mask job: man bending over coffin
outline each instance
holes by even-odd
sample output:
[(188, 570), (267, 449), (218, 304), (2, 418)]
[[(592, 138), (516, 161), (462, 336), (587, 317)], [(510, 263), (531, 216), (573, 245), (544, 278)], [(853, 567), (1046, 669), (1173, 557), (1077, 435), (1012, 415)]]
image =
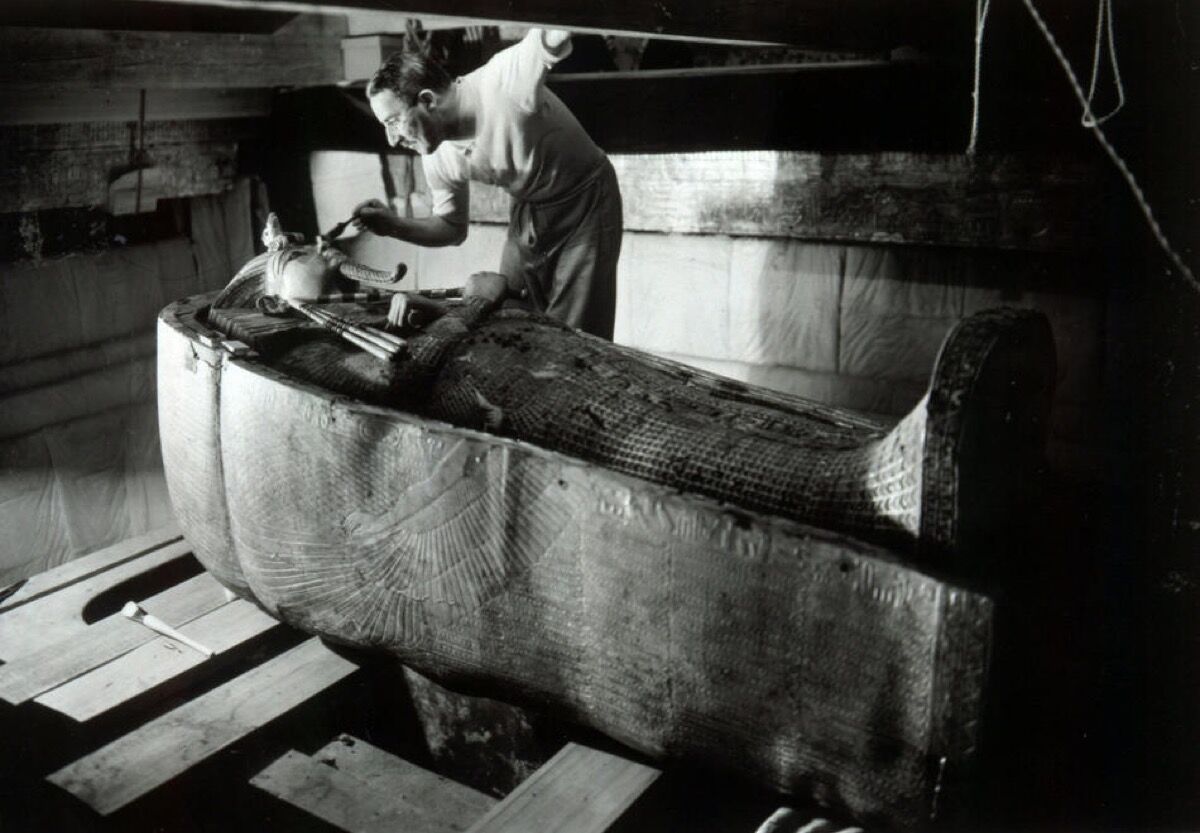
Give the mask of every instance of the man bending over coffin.
[[(533, 308), (572, 326), (607, 339), (612, 337), (616, 295), (616, 268), (622, 235), (622, 204), (613, 166), (560, 99), (543, 84), (548, 70), (571, 51), (569, 32), (533, 29), (520, 42), (500, 52), (480, 68), (452, 81), (443, 67), (411, 39), (378, 69), (367, 88), (370, 107), (386, 130), (389, 144), (419, 152), (433, 200), (431, 218), (403, 218), (376, 199), (363, 203), (354, 211), (359, 228), (424, 246), (459, 245), (468, 229), (469, 181), (501, 186), (514, 197), (500, 270), (515, 291), (524, 290)], [(402, 320), (407, 299), (401, 294), (394, 297), (389, 319), (396, 325)]]

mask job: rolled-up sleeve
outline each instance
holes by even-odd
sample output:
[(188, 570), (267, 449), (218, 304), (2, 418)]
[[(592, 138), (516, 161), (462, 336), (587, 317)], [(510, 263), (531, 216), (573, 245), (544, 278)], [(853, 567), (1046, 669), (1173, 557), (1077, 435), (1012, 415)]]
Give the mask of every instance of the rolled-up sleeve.
[(469, 181), (467, 177), (447, 170), (447, 158), (444, 154), (435, 153), (422, 158), (425, 176), (430, 192), (432, 214), (456, 225), (466, 225), (469, 221)]

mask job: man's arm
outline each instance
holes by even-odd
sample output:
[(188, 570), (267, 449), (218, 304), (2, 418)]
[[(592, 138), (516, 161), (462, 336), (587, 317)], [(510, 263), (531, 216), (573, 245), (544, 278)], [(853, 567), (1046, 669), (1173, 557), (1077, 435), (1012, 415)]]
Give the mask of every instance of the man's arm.
[(418, 245), (432, 247), (460, 245), (468, 235), (466, 225), (453, 223), (438, 215), (425, 218), (403, 218), (378, 200), (371, 200), (359, 205), (354, 212), (354, 225), (360, 230), (366, 229), (382, 236), (388, 236)]
[(569, 32), (565, 30), (532, 28), (521, 41), (493, 56), (488, 66), (502, 88), (517, 106), (528, 112), (534, 112), (540, 104), (544, 78), (549, 69), (569, 55), (572, 47)]

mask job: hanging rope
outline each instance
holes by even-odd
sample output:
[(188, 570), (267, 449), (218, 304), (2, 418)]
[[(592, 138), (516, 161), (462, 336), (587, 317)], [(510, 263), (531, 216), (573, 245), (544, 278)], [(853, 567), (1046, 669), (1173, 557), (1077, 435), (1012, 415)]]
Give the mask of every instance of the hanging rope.
[[(1093, 127), (1103, 123), (1120, 111), (1126, 102), (1118, 63), (1113, 34), (1114, 27), (1111, 0), (1099, 0), (1097, 16), (1097, 26), (1093, 58), (1092, 73), (1081, 123), (1085, 127)], [(1118, 96), (1118, 102), (1108, 114), (1098, 118), (1093, 115), (1092, 108), (1099, 73), (1100, 55), (1104, 38), (1105, 23), (1107, 23), (1107, 43), (1111, 67)]]
[[(1127, 165), (1109, 141), (1100, 127), (1100, 122), (1110, 117), (1116, 110), (1098, 121), (1091, 117), (1089, 98), (1084, 92), (1069, 62), (1044, 20), (1036, 9), (1032, 0), (1023, 0), (1024, 4), (1065, 72), (1069, 82), (1083, 109), (1085, 119), (1083, 123), (1091, 131), (1125, 180), (1147, 222), (1149, 228), (1158, 244), (1193, 290), (1200, 293), (1200, 283), (1171, 244), (1162, 230), (1144, 193)], [(1111, 7), (1107, 13), (1109, 29), (1109, 48), (1113, 56), (1114, 72), (1116, 67), (1115, 52), (1113, 48)], [(1120, 98), (1122, 104), (1124, 98), (1122, 90)]]
[(980, 103), (979, 99), (981, 78), (981, 59), (984, 28), (991, 0), (976, 0), (976, 19), (974, 65), (974, 83), (972, 95), (972, 116), (969, 142), (965, 151), (967, 155), (975, 155), (978, 135)]

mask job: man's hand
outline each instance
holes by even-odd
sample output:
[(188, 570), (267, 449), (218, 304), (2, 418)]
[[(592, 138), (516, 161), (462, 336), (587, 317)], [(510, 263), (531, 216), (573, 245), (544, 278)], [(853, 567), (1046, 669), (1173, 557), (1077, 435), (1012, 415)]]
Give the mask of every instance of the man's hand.
[[(389, 330), (410, 327), (422, 328), (448, 311), (446, 305), (419, 295), (410, 295), (404, 292), (398, 292), (392, 296), (387, 317)], [(463, 291), (463, 298), (481, 297), (493, 302), (502, 300), (509, 294), (507, 277), (498, 273), (490, 272), (476, 272), (469, 277)]]
[(508, 294), (507, 278), (502, 274), (484, 271), (475, 273), (468, 278), (464, 291), (464, 297), (483, 297), (490, 301), (500, 301)]
[(422, 329), (445, 314), (449, 308), (444, 304), (419, 295), (400, 292), (392, 296), (387, 317), (388, 324), (387, 328), (393, 330)]
[(391, 299), (387, 318), (389, 329), (401, 329), (405, 323), (405, 316), (408, 309), (408, 298), (405, 293), (400, 292), (393, 295)]
[(423, 246), (442, 246), (459, 245), (466, 238), (467, 228), (465, 221), (461, 224), (448, 221), (445, 217), (435, 216), (420, 218), (404, 218), (377, 199), (371, 199), (359, 204), (353, 212), (352, 219), (354, 225), (359, 231), (368, 230), (376, 234)]
[(380, 236), (395, 236), (395, 232), (399, 224), (399, 216), (381, 201), (377, 199), (371, 199), (359, 204), (354, 210), (352, 217), (354, 226), (358, 231), (368, 230)]

